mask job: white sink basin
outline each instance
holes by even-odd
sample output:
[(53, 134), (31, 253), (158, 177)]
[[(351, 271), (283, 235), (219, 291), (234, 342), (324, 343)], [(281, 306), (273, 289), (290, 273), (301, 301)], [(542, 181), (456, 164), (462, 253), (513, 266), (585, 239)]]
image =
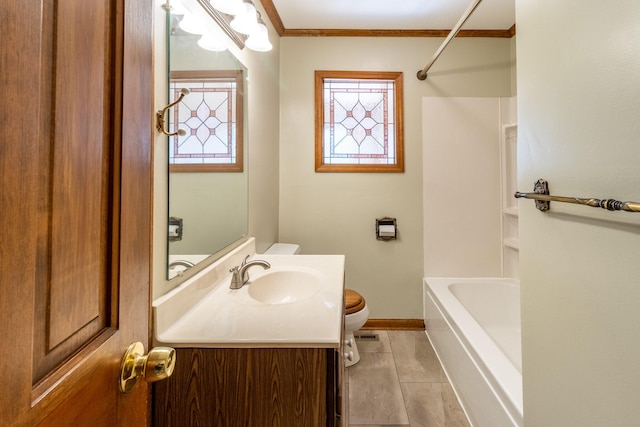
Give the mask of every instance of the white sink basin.
[(248, 295), (255, 300), (264, 304), (284, 304), (291, 303), (307, 299), (315, 295), (319, 288), (321, 283), (320, 275), (317, 271), (310, 269), (275, 269), (273, 268), (265, 271), (261, 275), (251, 279), (248, 284)]
[[(154, 300), (154, 345), (187, 348), (301, 348), (340, 348), (343, 327), (344, 271), (345, 255), (281, 255), (255, 254), (255, 239), (250, 238), (232, 251), (196, 273), (180, 285)], [(266, 270), (258, 266), (248, 269), (249, 282), (239, 289), (230, 289), (232, 276), (229, 270), (242, 264), (248, 254), (251, 260), (259, 259), (269, 263), (272, 267)]]

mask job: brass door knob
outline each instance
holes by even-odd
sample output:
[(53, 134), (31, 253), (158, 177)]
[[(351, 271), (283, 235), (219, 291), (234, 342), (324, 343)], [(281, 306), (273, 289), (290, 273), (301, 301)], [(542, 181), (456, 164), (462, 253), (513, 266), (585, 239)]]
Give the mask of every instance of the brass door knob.
[(132, 390), (137, 381), (138, 377), (142, 376), (148, 382), (153, 382), (164, 379), (172, 375), (175, 365), (175, 349), (168, 347), (158, 347), (151, 349), (147, 355), (144, 355), (144, 347), (142, 343), (136, 342), (129, 346), (121, 362), (120, 389), (122, 393), (127, 393)]

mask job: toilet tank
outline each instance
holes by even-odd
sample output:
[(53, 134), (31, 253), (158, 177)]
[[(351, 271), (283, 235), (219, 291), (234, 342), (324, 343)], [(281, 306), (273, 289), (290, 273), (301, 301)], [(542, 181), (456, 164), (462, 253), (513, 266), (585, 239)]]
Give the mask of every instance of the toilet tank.
[(296, 244), (286, 243), (275, 243), (269, 247), (264, 253), (270, 255), (290, 255), (299, 254), (301, 250), (300, 245)]

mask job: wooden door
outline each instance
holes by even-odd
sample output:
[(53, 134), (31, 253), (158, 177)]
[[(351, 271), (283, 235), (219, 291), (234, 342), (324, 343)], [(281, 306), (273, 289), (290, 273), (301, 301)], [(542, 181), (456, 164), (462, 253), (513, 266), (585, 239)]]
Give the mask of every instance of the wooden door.
[(0, 0), (1, 35), (0, 60), (0, 204), (0, 332), (1, 354), (0, 426), (98, 426), (147, 425), (149, 418), (148, 386), (141, 380), (130, 394), (121, 394), (118, 383), (121, 358), (131, 341), (148, 344), (149, 325), (151, 214), (152, 58), (152, 1), (145, 0)]

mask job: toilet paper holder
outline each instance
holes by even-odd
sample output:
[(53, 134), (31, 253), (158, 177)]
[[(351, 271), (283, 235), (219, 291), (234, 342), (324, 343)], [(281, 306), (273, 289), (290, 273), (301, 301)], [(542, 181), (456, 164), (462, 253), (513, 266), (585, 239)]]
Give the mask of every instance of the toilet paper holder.
[(169, 242), (180, 241), (182, 240), (183, 230), (183, 219), (176, 217), (170, 217), (168, 227), (169, 225), (168, 234)]
[(385, 241), (396, 240), (398, 232), (397, 227), (397, 223), (396, 218), (388, 217), (382, 217), (376, 219), (376, 239), (378, 240)]

